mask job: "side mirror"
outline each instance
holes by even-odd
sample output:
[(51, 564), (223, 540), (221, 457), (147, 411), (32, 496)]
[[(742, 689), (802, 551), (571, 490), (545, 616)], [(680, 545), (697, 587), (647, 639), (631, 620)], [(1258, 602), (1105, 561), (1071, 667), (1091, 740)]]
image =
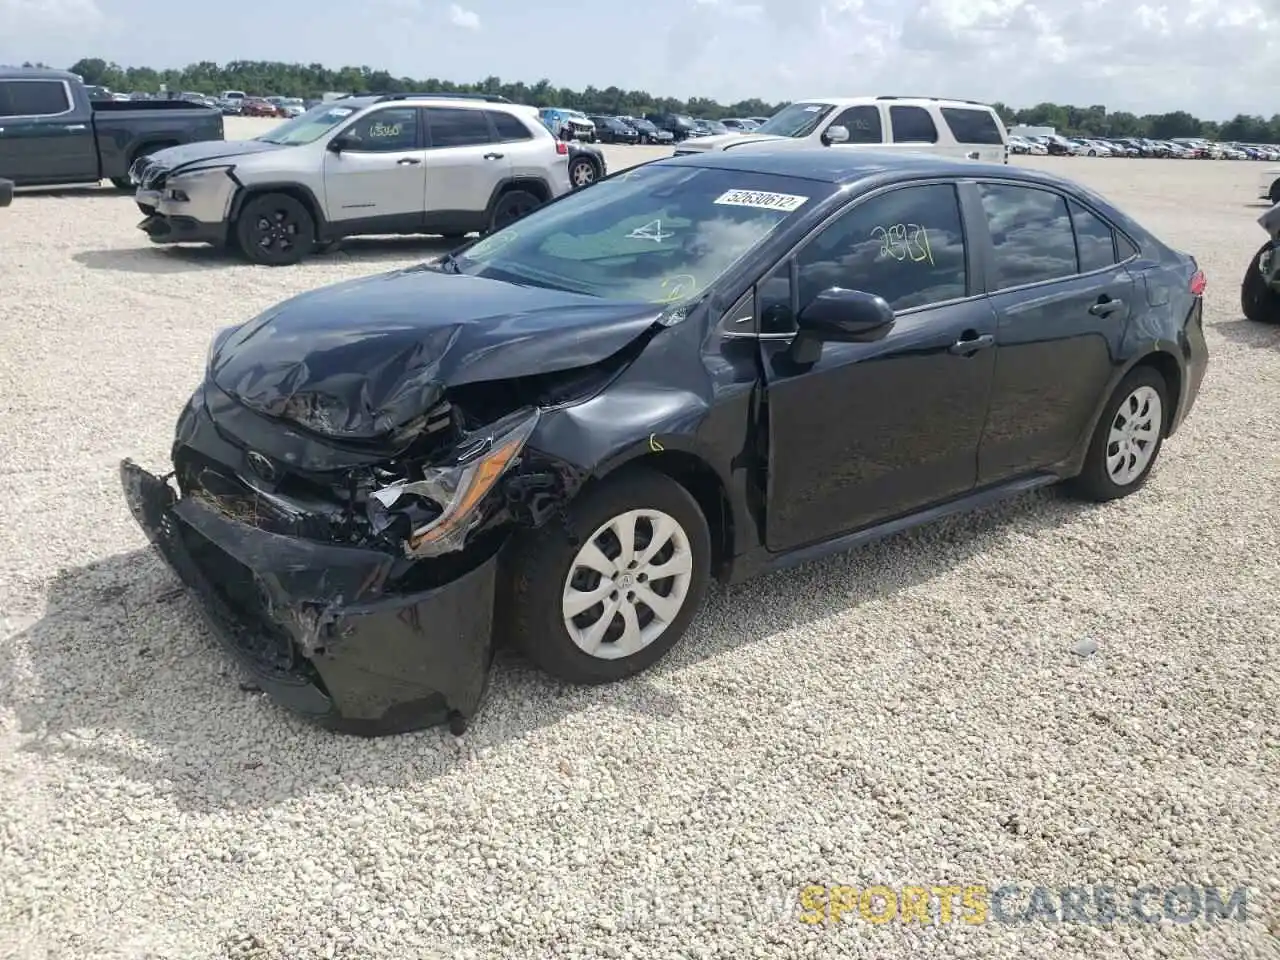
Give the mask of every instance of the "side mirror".
[(883, 298), (862, 291), (833, 287), (821, 292), (801, 311), (797, 319), (798, 332), (806, 332), (819, 341), (862, 342), (877, 340), (884, 336), (895, 321), (894, 311)]
[(344, 136), (338, 136), (329, 142), (327, 149), (335, 154), (339, 154), (345, 150), (350, 149), (355, 145), (355, 141), (348, 137)]
[(850, 140), (850, 135), (848, 129), (842, 125), (832, 125), (822, 134), (822, 142), (827, 145), (841, 144), (846, 143)]

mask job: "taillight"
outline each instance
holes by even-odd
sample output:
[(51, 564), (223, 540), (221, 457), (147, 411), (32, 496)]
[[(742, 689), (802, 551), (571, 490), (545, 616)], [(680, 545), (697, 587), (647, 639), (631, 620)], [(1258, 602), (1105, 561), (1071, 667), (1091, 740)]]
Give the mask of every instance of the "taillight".
[(563, 141), (557, 140), (556, 147), (557, 154), (562, 155), (566, 155), (569, 153), (567, 144)]
[(1204, 272), (1200, 270), (1196, 270), (1191, 278), (1189, 287), (1190, 293), (1194, 296), (1198, 297), (1202, 296), (1206, 288), (1207, 282)]

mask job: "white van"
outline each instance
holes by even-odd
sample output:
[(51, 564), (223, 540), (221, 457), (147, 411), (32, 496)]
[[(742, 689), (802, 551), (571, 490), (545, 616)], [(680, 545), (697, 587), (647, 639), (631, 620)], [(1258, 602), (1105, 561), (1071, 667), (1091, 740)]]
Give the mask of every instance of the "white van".
[(751, 133), (694, 138), (680, 143), (675, 155), (699, 153), (704, 151), (750, 149), (753, 145), (768, 144), (772, 150), (791, 142), (797, 147), (825, 146), (907, 150), (996, 163), (1008, 163), (1007, 134), (1002, 120), (990, 106), (974, 101), (914, 97), (868, 96), (843, 98), (815, 98), (788, 105)]

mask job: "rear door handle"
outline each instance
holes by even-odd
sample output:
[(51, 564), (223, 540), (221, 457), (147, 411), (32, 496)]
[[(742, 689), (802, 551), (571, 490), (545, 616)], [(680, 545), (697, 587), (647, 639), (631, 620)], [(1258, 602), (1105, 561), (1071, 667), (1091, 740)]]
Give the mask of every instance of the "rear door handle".
[(982, 350), (995, 346), (995, 336), (988, 334), (978, 336), (975, 331), (966, 331), (962, 338), (953, 343), (948, 349), (950, 354), (968, 357), (973, 355)]
[(406, 157), (397, 161), (397, 165), (419, 165), (422, 161), (416, 158)]
[(86, 129), (86, 125), (82, 124), (78, 124), (74, 125), (69, 125), (64, 128), (68, 131), (82, 131)]
[(483, 158), (489, 160), (498, 159), (502, 159), (505, 155), (502, 153), (491, 152), (484, 155)]
[(1098, 302), (1089, 307), (1088, 312), (1092, 315), (1100, 317), (1105, 317), (1123, 308), (1124, 304), (1123, 300), (1117, 299), (1105, 299)]

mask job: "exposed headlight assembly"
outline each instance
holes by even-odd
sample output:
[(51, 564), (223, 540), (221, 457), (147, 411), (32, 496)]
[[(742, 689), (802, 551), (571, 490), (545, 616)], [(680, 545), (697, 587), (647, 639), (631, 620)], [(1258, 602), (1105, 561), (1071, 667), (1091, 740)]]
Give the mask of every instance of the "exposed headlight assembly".
[(368, 502), (369, 519), (376, 534), (408, 522), (408, 534), (404, 541), (405, 555), (414, 558), (430, 557), (462, 549), (468, 535), (484, 518), (483, 502), (499, 481), (517, 461), (520, 453), (539, 420), (539, 410), (521, 410), (494, 423), (465, 442), (456, 462), (445, 466), (424, 468), (424, 479), (392, 484), (372, 492)]

